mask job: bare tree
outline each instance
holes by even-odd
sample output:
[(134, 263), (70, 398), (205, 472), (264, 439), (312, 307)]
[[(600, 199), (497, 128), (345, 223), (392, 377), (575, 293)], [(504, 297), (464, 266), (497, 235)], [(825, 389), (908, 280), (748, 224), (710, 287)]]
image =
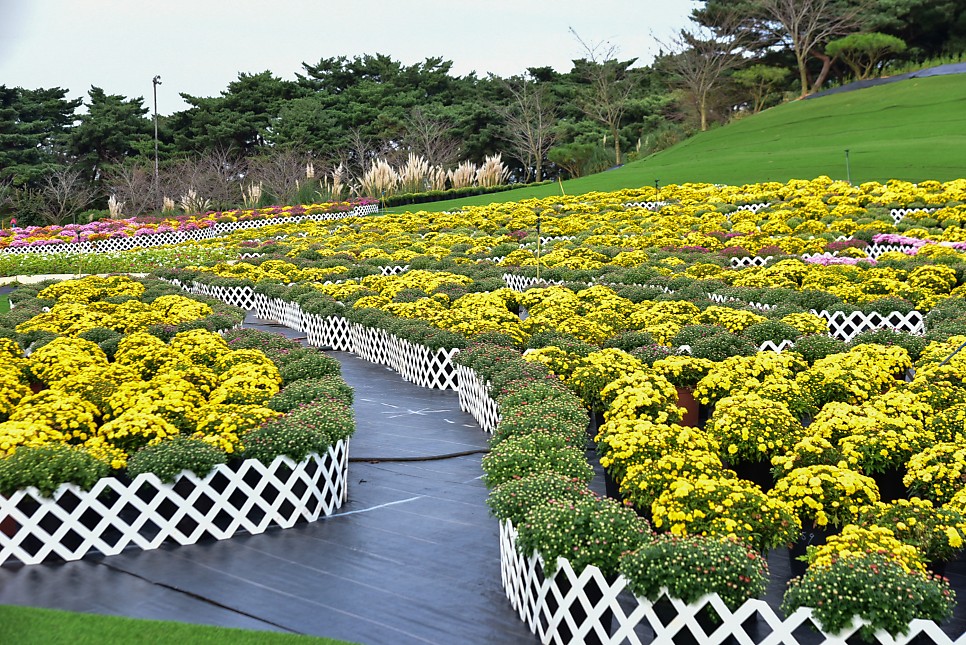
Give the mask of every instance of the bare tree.
[(250, 159), (249, 163), (250, 169), (248, 180), (254, 183), (261, 183), (265, 189), (273, 196), (278, 204), (290, 204), (296, 201), (301, 188), (308, 181), (319, 184), (314, 178), (310, 179), (306, 176), (306, 164), (310, 157), (304, 152), (291, 149), (272, 149), (268, 152)]
[(422, 157), (432, 166), (450, 167), (458, 161), (461, 153), (461, 146), (460, 141), (451, 135), (453, 124), (445, 119), (434, 117), (418, 107), (414, 107), (404, 122), (403, 146), (409, 152)]
[(616, 164), (621, 164), (621, 155), (620, 128), (633, 88), (628, 69), (636, 60), (619, 61), (616, 56), (619, 51), (617, 46), (606, 42), (588, 43), (571, 27), (570, 31), (583, 47), (585, 59), (574, 61), (578, 73), (589, 86), (579, 102), (581, 110), (590, 118), (599, 122), (608, 128), (613, 139)]
[(508, 144), (511, 155), (522, 163), (526, 170), (526, 181), (530, 181), (532, 172), (537, 182), (542, 180), (543, 161), (556, 139), (555, 127), (557, 119), (556, 112), (548, 99), (545, 88), (538, 85), (530, 78), (525, 76), (512, 78), (502, 82), (512, 97), (509, 104), (500, 108), (500, 113), (504, 120), (503, 139)]
[(153, 209), (157, 210), (161, 200), (155, 180), (153, 165), (142, 163), (129, 163), (115, 166), (111, 169), (106, 179), (105, 183), (110, 193), (126, 205), (125, 210), (128, 214), (135, 217)]
[(728, 16), (719, 16), (714, 29), (706, 27), (697, 27), (690, 30), (681, 30), (668, 44), (660, 43), (672, 53), (661, 59), (662, 66), (672, 74), (675, 82), (689, 92), (694, 98), (700, 121), (700, 131), (706, 131), (708, 124), (709, 100), (713, 94), (722, 88), (729, 72), (739, 67), (743, 62), (748, 31), (741, 29), (741, 21), (735, 13)]
[[(845, 5), (834, 0), (758, 0), (760, 7), (768, 18), (777, 24), (776, 35), (790, 46), (796, 58), (801, 86), (801, 98), (818, 90), (824, 82), (831, 68), (832, 58), (824, 53), (824, 45), (831, 39), (853, 32), (861, 25), (860, 18), (863, 8), (860, 3)], [(807, 63), (810, 57), (819, 58), (823, 65), (819, 75), (810, 87)]]
[(61, 167), (47, 176), (41, 190), (41, 194), (44, 200), (41, 215), (47, 224), (58, 224), (63, 222), (69, 217), (74, 216), (90, 204), (94, 197), (95, 192), (85, 178), (84, 174), (81, 170), (68, 167)]
[(190, 157), (168, 165), (164, 170), (161, 182), (161, 194), (177, 199), (193, 190), (214, 207), (223, 208), (231, 207), (239, 201), (240, 184), (245, 178), (247, 171), (247, 162), (225, 149), (215, 149), (206, 151), (198, 156)]

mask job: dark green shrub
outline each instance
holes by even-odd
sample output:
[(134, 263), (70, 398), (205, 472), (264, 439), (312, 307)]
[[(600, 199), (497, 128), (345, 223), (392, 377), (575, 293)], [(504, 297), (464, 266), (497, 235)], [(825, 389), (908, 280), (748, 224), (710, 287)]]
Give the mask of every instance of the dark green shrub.
[(183, 436), (176, 436), (156, 444), (142, 447), (129, 458), (126, 472), (132, 478), (142, 473), (154, 473), (163, 482), (171, 483), (183, 471), (187, 470), (202, 478), (208, 475), (216, 465), (227, 463), (227, 455), (225, 451), (202, 440)]
[(616, 348), (621, 349), (629, 353), (636, 348), (655, 344), (653, 337), (649, 333), (641, 331), (624, 331), (606, 340), (603, 344), (603, 348)]
[(563, 437), (542, 433), (537, 433), (510, 438), (498, 444), (483, 458), (482, 467), (485, 474), (484, 481), (490, 489), (513, 479), (537, 473), (553, 472), (588, 483), (593, 476), (593, 469), (588, 463), (583, 449), (568, 445)]
[(242, 440), (245, 447), (243, 454), (244, 458), (254, 458), (266, 464), (271, 463), (278, 455), (285, 455), (298, 462), (302, 460), (310, 453), (324, 454), (332, 444), (341, 439), (347, 439), (353, 434), (355, 427), (354, 416), (350, 408), (333, 399), (327, 400), (301, 407), (284, 416), (270, 420), (260, 427), (245, 434)]
[(90, 489), (99, 479), (108, 475), (110, 468), (106, 463), (95, 458), (80, 447), (64, 445), (52, 445), (41, 447), (20, 447), (10, 456), (0, 459), (0, 494), (10, 495), (17, 490), (33, 486), (37, 488), (41, 495), (49, 498), (62, 483), (73, 483), (86, 490)]
[(770, 341), (776, 344), (786, 340), (793, 341), (802, 334), (796, 328), (776, 320), (769, 320), (751, 325), (743, 330), (740, 335), (746, 338), (757, 346), (761, 346), (765, 341)]
[(721, 326), (706, 324), (696, 324), (682, 327), (678, 333), (670, 340), (673, 347), (679, 347), (684, 345), (693, 346), (698, 340), (712, 337), (722, 333), (729, 333), (727, 329)]
[(889, 329), (879, 329), (877, 330), (864, 332), (857, 335), (846, 345), (849, 349), (858, 345), (871, 343), (889, 346), (900, 346), (907, 350), (912, 360), (916, 362), (926, 347), (927, 341), (922, 337)]
[(331, 375), (313, 379), (296, 381), (286, 386), (268, 401), (266, 406), (273, 410), (281, 412), (288, 412), (302, 405), (309, 404), (321, 399), (333, 398), (348, 406), (352, 406), (354, 393), (352, 388), (339, 375)]
[(341, 374), (341, 365), (338, 360), (317, 351), (289, 362), (278, 368), (285, 385), (301, 380)]
[(521, 525), (531, 509), (552, 499), (556, 500), (574, 502), (593, 495), (586, 482), (554, 473), (536, 473), (528, 476), (508, 481), (493, 489), (487, 499), (487, 504), (492, 514), (498, 519), (511, 522), (516, 526)]
[(751, 356), (758, 352), (758, 347), (748, 340), (737, 335), (729, 333), (721, 333), (716, 335), (696, 340), (691, 347), (691, 355), (696, 358), (703, 358), (717, 362), (722, 361), (731, 356)]
[(811, 365), (816, 361), (832, 354), (841, 353), (845, 352), (848, 348), (845, 343), (824, 334), (812, 334), (798, 339), (795, 343), (794, 351), (802, 355), (805, 360)]

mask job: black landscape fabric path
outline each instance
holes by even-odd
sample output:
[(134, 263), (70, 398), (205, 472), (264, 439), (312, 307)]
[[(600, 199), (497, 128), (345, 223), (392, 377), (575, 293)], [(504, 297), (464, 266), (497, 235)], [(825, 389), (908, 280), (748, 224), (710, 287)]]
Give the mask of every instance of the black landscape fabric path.
[[(349, 464), (349, 500), (334, 516), (293, 528), (182, 547), (174, 546), (76, 562), (0, 568), (0, 603), (326, 636), (368, 644), (534, 643), (535, 638), (511, 608), (501, 587), (497, 520), (488, 515), (480, 469), (481, 453), (440, 460)], [(461, 412), (456, 393), (421, 388), (402, 380), (395, 372), (346, 353), (331, 352), (342, 364), (344, 378), (354, 388), (357, 431), (350, 444), (350, 457), (419, 457), (480, 450), (487, 447), (487, 437), (469, 415)], [(297, 332), (250, 318), (246, 324), (297, 337)]]

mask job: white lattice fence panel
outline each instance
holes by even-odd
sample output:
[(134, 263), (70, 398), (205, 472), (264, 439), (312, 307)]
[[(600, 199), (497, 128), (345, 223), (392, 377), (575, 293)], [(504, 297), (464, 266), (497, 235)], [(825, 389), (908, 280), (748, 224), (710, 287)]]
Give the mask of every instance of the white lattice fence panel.
[(907, 333), (922, 334), (925, 330), (924, 316), (921, 312), (914, 310), (906, 314), (895, 311), (883, 314), (876, 312), (868, 314), (861, 312), (829, 312), (825, 310), (818, 312), (811, 312), (827, 320), (830, 336), (846, 342), (851, 341), (854, 337), (863, 332), (884, 328), (888, 328)]
[[(673, 643), (677, 637), (706, 645), (717, 645), (734, 642), (740, 645), (800, 645), (813, 640), (816, 632), (824, 638), (823, 642), (843, 644), (865, 624), (858, 619), (837, 635), (824, 634), (809, 608), (801, 608), (784, 618), (761, 599), (751, 599), (732, 611), (717, 594), (707, 595), (690, 604), (669, 596), (665, 590), (656, 601), (632, 596), (622, 575), (609, 579), (596, 567), (590, 566), (578, 574), (566, 559), (558, 559), (558, 569), (551, 578), (544, 577), (542, 559), (536, 554), (525, 558), (516, 549), (516, 531), (511, 523), (500, 523), (501, 577), (507, 597), (520, 617), (543, 643), (561, 645), (584, 642), (593, 633), (601, 643), (640, 645), (648, 643)], [(910, 622), (908, 634), (895, 638), (880, 629), (873, 640), (882, 645), (904, 645), (911, 642), (941, 645), (966, 645), (966, 633), (954, 641), (933, 621), (917, 619)], [(716, 615), (718, 619), (709, 625), (708, 614)]]
[(409, 270), (409, 265), (398, 265), (394, 266), (390, 265), (391, 266), (384, 266), (380, 268), (382, 276), (399, 275)]
[(758, 352), (771, 351), (777, 353), (793, 349), (795, 345), (793, 340), (783, 340), (776, 343), (766, 339), (758, 348)]
[(300, 332), (304, 331), (303, 322), (303, 317), (301, 309), (297, 302), (289, 301), (283, 301), (281, 313), (281, 317), (276, 319), (285, 326), (289, 328)]
[(211, 296), (228, 304), (249, 311), (255, 309), (255, 293), (251, 287), (229, 287), (213, 286), (210, 288)]
[(752, 257), (738, 257), (730, 259), (730, 263), (733, 268), (759, 267), (764, 266), (773, 259), (773, 256), (759, 257), (761, 256), (754, 256)]
[(898, 252), (909, 255), (915, 253), (918, 247), (911, 244), (884, 244), (872, 243), (864, 249), (868, 257), (875, 260), (887, 252)]
[(252, 534), (262, 533), (271, 526), (290, 527), (300, 521), (313, 521), (340, 508), (347, 496), (348, 441), (340, 441), (323, 456), (313, 455), (299, 463), (281, 455), (267, 466), (255, 460), (245, 460), (236, 467), (219, 465), (203, 479), (186, 470), (171, 484), (162, 483), (153, 473), (141, 474), (128, 483), (113, 477), (100, 479), (89, 492), (71, 484), (64, 484), (48, 499), (32, 487), (0, 499), (0, 517), (10, 518), (16, 527), (11, 537), (0, 531), (0, 564), (10, 560), (32, 565), (50, 559), (77, 560), (94, 551), (112, 556), (129, 547), (151, 550), (168, 541), (183, 545), (193, 544), (206, 537), (226, 540), (242, 530)]
[(625, 209), (638, 208), (655, 211), (669, 204), (665, 201), (645, 201), (643, 202), (632, 202), (624, 203), (623, 206)]
[(483, 431), (492, 434), (500, 422), (501, 416), (498, 404), (490, 397), (487, 383), (477, 375), (475, 371), (465, 366), (455, 365), (460, 405), (463, 411), (471, 414)]
[(353, 324), (350, 333), (352, 340), (352, 352), (364, 359), (379, 364), (389, 366), (392, 360), (392, 354), (388, 346), (388, 340), (389, 334), (380, 329), (370, 328), (357, 324)]
[(935, 211), (935, 208), (894, 208), (890, 210), (890, 214), (893, 219), (895, 224), (898, 225), (906, 215), (917, 213), (931, 213)]
[(419, 350), (419, 361), (413, 365), (414, 382), (422, 387), (444, 390), (458, 390), (458, 382), (455, 367), (453, 360), (460, 350), (456, 348), (446, 348), (432, 349), (421, 346), (415, 345)]
[(563, 281), (551, 281), (512, 274), (503, 274), (503, 280), (511, 290), (522, 292), (528, 288), (534, 286), (541, 286), (562, 285)]

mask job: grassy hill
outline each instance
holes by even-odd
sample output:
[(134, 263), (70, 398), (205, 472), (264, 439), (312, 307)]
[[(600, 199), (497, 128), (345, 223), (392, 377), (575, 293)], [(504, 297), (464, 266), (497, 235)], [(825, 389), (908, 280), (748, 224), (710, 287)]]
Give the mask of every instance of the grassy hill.
[[(945, 181), (966, 176), (966, 75), (952, 75), (909, 80), (781, 105), (693, 137), (673, 147), (613, 170), (562, 183), (567, 194), (614, 190), (645, 185), (693, 182), (739, 184), (816, 177), (824, 174), (836, 179), (846, 179), (845, 149), (849, 150), (852, 183), (893, 179), (916, 181), (930, 179)], [(482, 204), (561, 194), (557, 184), (408, 208), (438, 211), (471, 204)]]

